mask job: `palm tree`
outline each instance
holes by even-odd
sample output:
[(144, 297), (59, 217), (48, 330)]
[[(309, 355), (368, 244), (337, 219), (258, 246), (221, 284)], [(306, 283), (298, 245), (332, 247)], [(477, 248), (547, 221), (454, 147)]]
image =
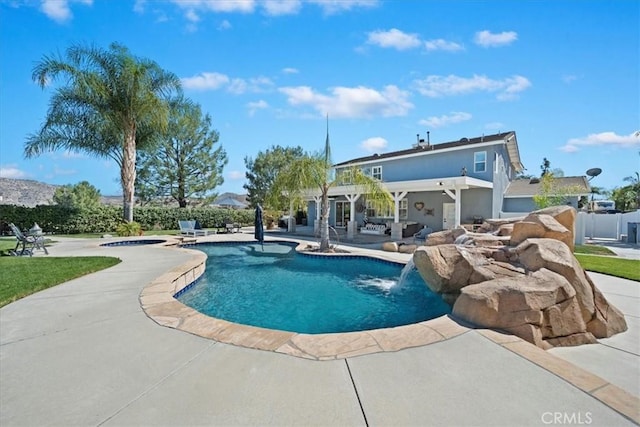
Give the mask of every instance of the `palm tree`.
[(66, 58), (45, 56), (33, 69), (32, 78), (42, 89), (58, 78), (63, 78), (66, 84), (57, 88), (51, 99), (45, 123), (38, 133), (29, 135), (25, 145), (25, 157), (30, 158), (48, 151), (63, 149), (75, 152), (84, 152), (94, 156), (113, 159), (120, 168), (120, 177), (123, 193), (123, 218), (130, 223), (133, 219), (134, 187), (136, 172), (136, 149), (151, 144), (157, 136), (157, 132), (166, 128), (169, 112), (167, 100), (173, 92), (181, 92), (180, 82), (177, 76), (162, 69), (153, 61), (133, 56), (126, 47), (113, 42), (107, 50), (91, 46), (73, 45), (66, 50)]
[(360, 168), (353, 168), (335, 178), (330, 156), (329, 136), (327, 132), (327, 137), (324, 152), (314, 155), (306, 154), (300, 158), (295, 160), (277, 174), (269, 197), (274, 200), (286, 195), (292, 203), (301, 203), (310, 190), (319, 189), (321, 196), (320, 235), (320, 251), (327, 251), (329, 247), (329, 227), (328, 222), (330, 210), (329, 197), (329, 190), (334, 186), (346, 184), (354, 186), (379, 208), (385, 206), (392, 207), (393, 199), (391, 195), (382, 185), (380, 181), (364, 174)]

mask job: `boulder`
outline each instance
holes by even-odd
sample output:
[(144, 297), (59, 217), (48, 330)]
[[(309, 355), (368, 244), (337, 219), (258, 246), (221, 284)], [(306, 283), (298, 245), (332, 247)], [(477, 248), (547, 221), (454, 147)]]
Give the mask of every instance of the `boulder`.
[(417, 248), (417, 245), (413, 244), (404, 244), (398, 246), (398, 252), (401, 253), (405, 253), (409, 254), (414, 253)]
[[(575, 227), (576, 211), (573, 207), (569, 206), (552, 206), (532, 212), (532, 214), (543, 215), (547, 215), (551, 216), (559, 223), (567, 229), (571, 234), (571, 242), (575, 242)], [(573, 246), (569, 245), (572, 250), (573, 250)]]
[(505, 220), (485, 220), (490, 233), (467, 233), (462, 228), (430, 234), (425, 245), (420, 247), (413, 254), (414, 264), (429, 288), (438, 293), (453, 306), (453, 315), (478, 326), (506, 330), (544, 349), (556, 346), (569, 346), (595, 342), (597, 338), (608, 337), (628, 329), (623, 314), (608, 302), (594, 284), (573, 255), (573, 224), (575, 213), (572, 207), (560, 206), (533, 212), (524, 218)]
[[(543, 348), (548, 348), (553, 345), (547, 341), (553, 340), (554, 345), (565, 345), (564, 337), (578, 335), (589, 338), (588, 342), (595, 342), (595, 338), (586, 331), (586, 325), (582, 317), (575, 291), (563, 276), (548, 270), (542, 269), (534, 273), (508, 278), (500, 278), (464, 287), (453, 307), (453, 315), (471, 323), (507, 331), (519, 336)], [(576, 341), (574, 336), (571, 342)]]
[(462, 228), (454, 228), (456, 229), (442, 230), (444, 231), (430, 233), (427, 237), (425, 243), (426, 246), (434, 246), (446, 244), (453, 244), (459, 236), (466, 234), (466, 230)]
[(384, 242), (382, 245), (382, 250), (388, 252), (398, 252), (398, 244), (395, 242)]

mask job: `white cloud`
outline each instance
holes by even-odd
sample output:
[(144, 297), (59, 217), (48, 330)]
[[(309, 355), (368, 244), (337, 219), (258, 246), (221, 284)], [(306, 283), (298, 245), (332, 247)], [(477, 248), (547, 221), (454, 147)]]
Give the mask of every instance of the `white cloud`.
[(449, 41), (442, 39), (431, 39), (433, 40), (428, 40), (424, 42), (425, 47), (427, 51), (437, 51), (439, 50), (453, 52), (457, 51), (464, 50), (463, 46), (457, 43)]
[(360, 147), (364, 149), (365, 151), (370, 152), (377, 152), (386, 150), (388, 144), (387, 140), (381, 137), (373, 137), (365, 140), (361, 142)]
[(273, 82), (269, 78), (262, 76), (255, 77), (247, 79), (239, 78), (231, 78), (225, 74), (214, 72), (203, 72), (198, 75), (181, 79), (182, 84), (185, 89), (200, 90), (216, 90), (224, 88), (229, 92), (234, 94), (255, 93), (263, 92), (271, 90), (273, 86)]
[(0, 177), (5, 178), (19, 179), (24, 178), (29, 175), (27, 173), (20, 169), (14, 164), (4, 165), (0, 166)]
[(386, 31), (379, 30), (368, 33), (367, 43), (379, 46), (385, 48), (394, 48), (398, 50), (404, 50), (414, 48), (421, 45), (421, 41), (417, 34), (409, 34), (394, 28), (393, 29)]
[(379, 0), (308, 0), (308, 4), (309, 3), (317, 5), (322, 9), (325, 14), (329, 15), (334, 14), (353, 9), (359, 7), (376, 7), (380, 3)]
[(264, 92), (270, 89), (273, 85), (272, 81), (266, 77), (260, 76), (253, 78), (248, 79), (236, 78), (232, 79), (227, 88), (228, 91), (235, 94), (241, 94), (249, 92), (254, 93)]
[(497, 99), (502, 100), (502, 101), (516, 99), (519, 93), (525, 90), (532, 85), (531, 84), (530, 81), (524, 77), (516, 75), (510, 78), (503, 80), (504, 87), (497, 95)]
[(182, 84), (185, 89), (206, 90), (216, 90), (223, 86), (228, 84), (230, 80), (229, 77), (223, 74), (214, 72), (204, 72), (199, 75), (191, 77), (183, 78), (181, 80)]
[(185, 11), (185, 17), (188, 21), (192, 23), (196, 23), (200, 21), (200, 18), (198, 14), (192, 9)]
[(249, 116), (254, 116), (257, 110), (269, 108), (269, 104), (266, 101), (262, 100), (258, 100), (260, 101), (253, 102), (249, 102), (247, 105)]
[(136, 0), (134, 4), (133, 10), (137, 13), (144, 13), (147, 0)]
[(563, 82), (569, 84), (578, 79), (578, 76), (574, 75), (563, 75), (562, 78)]
[(229, 178), (231, 180), (240, 180), (245, 178), (245, 173), (241, 171), (229, 171), (227, 174), (227, 178)]
[(53, 20), (59, 23), (63, 23), (66, 22), (72, 18), (72, 13), (70, 7), (70, 3), (79, 3), (91, 6), (94, 0), (42, 0), (40, 8), (43, 13)]
[(216, 12), (231, 13), (237, 12), (242, 13), (251, 13), (255, 10), (256, 0), (173, 0), (170, 1), (183, 9), (190, 10), (199, 10)]
[(283, 68), (282, 71), (285, 74), (295, 74), (299, 73), (299, 70), (295, 68), (289, 67), (285, 67), (287, 68)]
[(430, 75), (423, 79), (414, 81), (418, 91), (424, 96), (433, 97), (440, 97), (466, 94), (476, 92), (495, 92), (498, 100), (507, 100), (516, 98), (518, 94), (531, 86), (530, 81), (524, 77), (516, 75), (502, 80), (494, 80), (482, 75), (475, 75), (471, 78), (467, 78), (453, 75), (446, 76)]
[(510, 44), (517, 40), (517, 33), (513, 31), (504, 32), (498, 33), (492, 33), (487, 30), (483, 30), (485, 31), (476, 32), (474, 39), (475, 43), (483, 47), (492, 47), (505, 46)]
[(64, 176), (73, 175), (77, 173), (77, 170), (73, 169), (63, 169), (59, 167), (56, 165), (54, 165), (53, 172), (53, 177), (60, 176)]
[(228, 30), (232, 28), (232, 24), (227, 20), (223, 20), (217, 28), (217, 29), (221, 31)]
[(300, 0), (266, 0), (261, 4), (266, 14), (272, 16), (288, 15), (297, 14), (301, 8), (301, 4)]
[(354, 87), (336, 87), (331, 89), (331, 93), (327, 95), (316, 92), (308, 86), (288, 87), (279, 88), (279, 91), (287, 95), (289, 104), (295, 106), (310, 106), (322, 115), (327, 114), (335, 118), (369, 118), (377, 116), (389, 117), (396, 116), (404, 116), (414, 106), (408, 101), (409, 93), (401, 90), (393, 85), (388, 85), (381, 91), (362, 86)]
[(450, 114), (437, 117), (433, 116), (427, 118), (419, 121), (419, 124), (425, 126), (432, 128), (436, 128), (443, 127), (461, 122), (470, 120), (473, 116), (471, 114), (464, 112), (451, 112)]
[(69, 159), (79, 159), (86, 158), (86, 155), (82, 153), (75, 152), (69, 151), (64, 151), (62, 154), (62, 158)]
[(581, 147), (598, 146), (609, 146), (626, 148), (629, 147), (640, 147), (640, 136), (637, 132), (627, 135), (618, 135), (614, 132), (609, 131), (595, 134), (590, 134), (586, 137), (572, 138), (563, 146), (559, 150), (566, 152), (574, 152), (579, 151)]

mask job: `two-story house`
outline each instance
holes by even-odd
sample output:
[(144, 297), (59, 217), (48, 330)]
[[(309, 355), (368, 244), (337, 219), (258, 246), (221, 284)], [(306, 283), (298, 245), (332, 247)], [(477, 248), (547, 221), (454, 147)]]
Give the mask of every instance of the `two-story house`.
[[(426, 225), (437, 231), (480, 222), (485, 218), (498, 217), (503, 205), (505, 190), (522, 168), (515, 131), (501, 133), (437, 144), (433, 144), (418, 137), (416, 143), (409, 149), (358, 158), (334, 165), (336, 174), (340, 174), (350, 168), (357, 167), (381, 181), (394, 198), (394, 209), (378, 211), (355, 186), (348, 185), (332, 187), (329, 193), (331, 200), (329, 224), (335, 227), (347, 227), (348, 234), (353, 236), (364, 222), (384, 224), (394, 239), (398, 239)], [(309, 218), (316, 218), (316, 228), (319, 217), (320, 196), (311, 194), (308, 210)]]

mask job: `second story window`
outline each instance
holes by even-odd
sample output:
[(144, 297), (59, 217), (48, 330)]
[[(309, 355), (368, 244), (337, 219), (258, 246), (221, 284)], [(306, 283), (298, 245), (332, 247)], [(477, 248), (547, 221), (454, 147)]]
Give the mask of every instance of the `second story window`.
[(352, 171), (349, 169), (340, 172), (340, 180), (342, 185), (347, 185), (352, 184)]
[(372, 167), (371, 168), (371, 177), (372, 177), (381, 181), (382, 179), (382, 166), (374, 166)]
[(483, 152), (475, 152), (474, 155), (474, 172), (478, 173), (482, 172), (486, 172), (487, 164), (487, 155), (486, 151), (481, 151)]

